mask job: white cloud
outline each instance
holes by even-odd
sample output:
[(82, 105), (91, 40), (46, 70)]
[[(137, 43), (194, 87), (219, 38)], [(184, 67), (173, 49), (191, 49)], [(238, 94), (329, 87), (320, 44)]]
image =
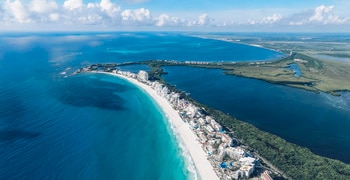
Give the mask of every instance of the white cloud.
[(282, 19), (282, 15), (278, 14), (273, 14), (272, 16), (268, 16), (263, 18), (261, 22), (263, 24), (272, 24), (277, 22), (281, 20)]
[(289, 25), (296, 25), (315, 24), (321, 24), (325, 25), (330, 24), (335, 24), (340, 25), (348, 23), (348, 18), (340, 17), (336, 15), (335, 14), (334, 10), (334, 6), (326, 6), (322, 5), (317, 7), (313, 10), (310, 10), (302, 13), (296, 14), (290, 17), (291, 21), (290, 19)]
[(152, 22), (152, 18), (151, 13), (148, 9), (142, 8), (139, 9), (131, 10), (130, 9), (124, 10), (121, 14), (122, 19), (124, 23), (131, 25), (144, 25), (149, 24)]
[(73, 6), (77, 8), (65, 8), (65, 11), (63, 11), (62, 18), (63, 23), (68, 24), (73, 24), (80, 25), (78, 24), (91, 25), (97, 25), (99, 24), (112, 26), (118, 24), (120, 20), (120, 8), (117, 4), (113, 3), (109, 0), (102, 0), (98, 3), (89, 3), (86, 5), (83, 4), (78, 6)]
[(333, 10), (334, 6), (331, 6), (327, 7), (323, 5), (321, 6), (320, 6), (316, 8), (315, 8), (313, 16), (312, 16), (308, 19), (311, 21), (316, 21), (320, 22), (324, 21), (324, 15), (327, 14), (328, 14)]
[[(51, 24), (58, 28), (62, 25), (66, 25), (74, 29), (74, 27), (87, 27), (94, 24), (97, 29), (101, 25), (111, 27), (143, 26), (154, 27), (187, 27), (191, 28), (206, 27), (224, 26), (228, 27), (232, 26), (251, 27), (283, 27), (310, 25), (316, 26), (333, 25), (350, 25), (350, 19), (346, 13), (341, 15), (337, 13), (335, 6), (319, 6), (315, 8), (298, 13), (286, 12), (280, 10), (280, 9), (268, 11), (257, 11), (253, 13), (243, 13), (243, 11), (237, 10), (226, 12), (220, 15), (214, 13), (214, 17), (219, 21), (215, 22), (208, 14), (202, 14), (196, 18), (194, 13), (169, 15), (167, 12), (153, 17), (151, 10), (145, 8), (131, 9), (123, 9), (117, 4), (112, 2), (116, 0), (91, 0), (96, 2), (85, 3), (81, 0), (0, 0), (0, 29), (6, 25), (10, 28), (13, 27), (37, 27)], [(130, 3), (141, 3), (148, 0), (124, 0)], [(186, 17), (186, 19), (181, 18), (176, 15), (181, 15)]]
[(85, 5), (82, 0), (67, 0), (63, 2), (61, 6), (57, 5), (56, 0), (31, 0), (28, 4), (24, 4), (21, 0), (5, 0), (7, 1), (3, 4), (0, 3), (0, 23), (5, 24), (13, 24), (11, 25), (29, 23), (34, 24), (39, 23), (44, 24), (49, 23), (77, 25), (93, 24), (110, 25), (115, 25), (119, 23), (121, 18), (120, 13), (120, 8), (117, 4), (113, 3), (109, 0), (102, 0), (98, 3), (89, 3)]
[(315, 8), (313, 16), (312, 15), (309, 19), (310, 22), (317, 22), (325, 24), (342, 24), (346, 22), (347, 20), (344, 18), (340, 18), (336, 15), (335, 15), (333, 10), (334, 8), (334, 6), (325, 6), (323, 5), (316, 8)]
[(159, 27), (174, 26), (184, 26), (188, 24), (188, 22), (186, 20), (178, 18), (179, 17), (172, 17), (167, 14), (164, 13), (159, 16), (159, 17), (154, 20), (156, 20), (156, 24), (155, 25)]
[(63, 5), (64, 8), (67, 9), (71, 10), (78, 9), (82, 8), (83, 6), (83, 1), (81, 0), (66, 0)]
[(85, 19), (88, 19), (90, 23), (95, 22), (93, 23), (98, 23), (100, 20), (100, 23), (109, 23), (107, 22), (114, 24), (118, 21), (120, 20), (120, 12), (121, 8), (117, 4), (113, 3), (109, 0), (101, 0), (101, 2), (99, 3), (88, 3), (88, 4), (82, 15), (83, 16), (85, 16)]
[(39, 13), (49, 13), (58, 9), (58, 6), (56, 2), (51, 0), (33, 0), (30, 5), (29, 9), (34, 12)]
[(209, 25), (211, 20), (208, 15), (209, 14), (203, 14), (199, 16), (198, 25), (202, 26), (207, 25)]
[(30, 16), (33, 21), (41, 23), (44, 22), (56, 22), (59, 20), (60, 16), (58, 12), (59, 10), (59, 8), (56, 2), (52, 0), (33, 0), (29, 5), (27, 8), (28, 11)]
[[(26, 7), (24, 6), (20, 0), (13, 0), (15, 1), (10, 0), (6, 0), (5, 5), (4, 3), (4, 8), (8, 13), (8, 17), (10, 21), (14, 21), (20, 23), (28, 23), (32, 22), (32, 19), (30, 19), (29, 14), (27, 11)], [(14, 18), (11, 18), (12, 17)]]
[(121, 8), (115, 4), (110, 2), (110, 0), (101, 0), (100, 5), (100, 6), (102, 10), (107, 12), (108, 15), (113, 16), (115, 15), (115, 13), (119, 12)]
[(210, 23), (214, 20), (207, 15), (209, 14), (203, 14), (201, 15), (197, 18), (199, 19), (188, 24), (188, 26), (208, 26), (212, 24)]

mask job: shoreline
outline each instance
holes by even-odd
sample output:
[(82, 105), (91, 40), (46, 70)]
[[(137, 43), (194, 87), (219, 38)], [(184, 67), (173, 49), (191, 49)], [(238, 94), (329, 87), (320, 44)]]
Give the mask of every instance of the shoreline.
[[(247, 45), (248, 46), (260, 48), (272, 51), (286, 55), (286, 54), (281, 51), (280, 51), (276, 49), (271, 48), (263, 46), (264, 45), (254, 44), (243, 42), (239, 39), (235, 40), (230, 40), (226, 38), (215, 38), (202, 36), (192, 35), (192, 37), (195, 37), (205, 39), (209, 39), (221, 41), (231, 43)], [(251, 62), (268, 61), (274, 61), (279, 59), (272, 59), (270, 60), (263, 60), (249, 61), (246, 62)]]
[(178, 134), (190, 155), (200, 179), (205, 180), (212, 180), (219, 179), (212, 166), (207, 158), (207, 154), (203, 151), (202, 146), (198, 140), (198, 138), (191, 130), (188, 124), (184, 123), (176, 110), (172, 108), (169, 102), (165, 99), (159, 96), (154, 89), (147, 85), (140, 82), (135, 79), (118, 74), (111, 73), (105, 72), (96, 72), (115, 76), (124, 79), (138, 87), (148, 94), (158, 105), (162, 110), (170, 123), (174, 127), (177, 134)]

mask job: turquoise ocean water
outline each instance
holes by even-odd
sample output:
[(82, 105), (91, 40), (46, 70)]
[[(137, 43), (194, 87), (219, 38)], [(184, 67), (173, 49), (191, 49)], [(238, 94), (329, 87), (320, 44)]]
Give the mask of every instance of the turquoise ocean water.
[[(0, 179), (191, 179), (196, 176), (190, 161), (186, 157), (186, 152), (182, 149), (165, 117), (149, 97), (139, 89), (125, 81), (112, 76), (101, 74), (85, 74), (70, 76), (75, 70), (91, 63), (106, 63), (136, 61), (152, 59), (182, 60), (241, 61), (264, 60), (284, 56), (281, 53), (249, 46), (213, 40), (208, 40), (175, 34), (163, 33), (122, 33), (52, 34), (43, 33), (39, 34), (0, 34)], [(123, 68), (133, 71), (146, 68), (143, 66)], [(244, 53), (255, 50), (255, 53)]]

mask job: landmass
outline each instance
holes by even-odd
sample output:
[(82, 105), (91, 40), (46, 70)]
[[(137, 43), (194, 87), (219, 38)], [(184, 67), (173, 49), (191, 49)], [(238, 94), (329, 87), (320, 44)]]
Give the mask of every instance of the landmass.
[[(147, 75), (148, 80), (144, 83), (156, 90), (157, 94), (168, 101), (159, 104), (171, 103), (173, 109), (177, 111), (182, 121), (186, 123), (193, 133), (197, 135), (197, 138), (202, 145), (203, 152), (207, 153), (206, 159), (208, 159), (217, 175), (220, 179), (240, 179), (244, 178), (287, 179), (350, 179), (350, 165), (337, 160), (319, 156), (312, 153), (309, 149), (290, 143), (275, 135), (260, 130), (252, 125), (236, 119), (222, 112), (209, 107), (196, 101), (163, 80), (160, 75), (165, 72), (158, 68), (161, 63), (170, 63), (167, 61), (148, 61), (152, 68)], [(95, 71), (116, 74), (120, 74), (128, 77), (137, 78), (137, 75), (129, 72), (125, 72), (118, 70), (118, 66), (131, 63), (124, 63), (122, 64), (94, 64), (78, 70), (77, 73)], [(205, 178), (206, 173), (201, 171), (201, 176)], [(177, 64), (173, 60), (170, 64)], [(194, 160), (197, 168), (198, 163)], [(205, 62), (200, 65), (207, 65)]]
[[(347, 38), (334, 37), (330, 35), (317, 35), (313, 38), (303, 35), (282, 37), (277, 35), (268, 35), (256, 37), (253, 36), (241, 37), (226, 35), (212, 35), (208, 34), (203, 37), (238, 43), (241, 43), (265, 48), (281, 52), (288, 56), (278, 60), (266, 61), (227, 63), (223, 62), (219, 63), (197, 64), (191, 61), (190, 65), (193, 66), (209, 68), (219, 68), (224, 70), (226, 74), (258, 79), (272, 83), (295, 87), (317, 92), (323, 92), (338, 96), (340, 91), (350, 91), (350, 50), (349, 52), (350, 43)], [(298, 72), (289, 65), (297, 65), (301, 72)]]
[[(140, 62), (130, 62), (115, 64), (93, 64), (79, 70), (77, 72), (90, 71), (99, 71), (110, 72), (117, 71), (119, 66), (138, 64), (145, 64), (149, 66), (148, 76), (151, 82), (157, 82), (167, 87), (168, 95), (173, 93), (177, 94), (178, 98), (186, 102), (199, 110), (203, 116), (189, 118), (181, 116), (182, 113), (188, 114), (189, 110), (178, 111), (183, 121), (188, 123), (203, 145), (202, 147), (208, 155), (208, 159), (219, 178), (224, 179), (255, 178), (253, 177), (280, 179), (350, 179), (350, 165), (339, 161), (313, 154), (309, 149), (290, 143), (279, 137), (267, 132), (262, 131), (250, 124), (246, 123), (217, 110), (211, 108), (198, 102), (182, 92), (172, 85), (167, 83), (161, 76), (167, 72), (163, 71), (162, 66), (192, 66), (196, 67), (222, 69), (226, 74), (258, 79), (272, 83), (284, 85), (316, 92), (323, 92), (338, 96), (343, 91), (350, 91), (350, 62), (346, 61), (336, 61), (317, 57), (317, 52), (325, 55), (342, 58), (348, 58), (349, 57), (346, 51), (335, 51), (330, 46), (328, 51), (325, 45), (314, 46), (299, 44), (300, 48), (293, 47), (296, 44), (289, 44), (265, 42), (253, 43), (257, 45), (281, 51), (285, 53), (286, 57), (278, 60), (268, 61), (246, 62), (202, 62), (194, 61), (152, 60)], [(229, 153), (230, 149), (240, 152), (236, 149), (241, 149), (245, 154), (243, 158), (247, 155), (255, 160), (249, 165), (253, 171), (245, 169), (239, 162), (238, 158)], [(222, 133), (213, 127), (206, 117), (208, 117), (219, 124), (226, 133)], [(224, 141), (221, 137), (229, 137), (231, 141)], [(214, 133), (219, 135), (209, 135), (212, 128)], [(302, 49), (303, 47), (308, 48), (308, 50)]]
[(189, 66), (205, 68), (221, 69), (228, 75), (232, 75), (262, 80), (270, 83), (284, 85), (316, 92), (323, 92), (338, 96), (341, 91), (350, 91), (350, 62), (334, 61), (319, 59), (301, 53), (291, 52), (288, 56), (279, 60), (271, 61), (245, 62), (208, 62), (188, 61), (158, 60), (154, 60), (139, 62), (134, 62), (106, 65), (106, 68), (114, 68), (117, 66), (136, 64), (146, 64), (151, 67), (150, 74), (151, 79), (163, 81), (161, 75), (165, 73), (161, 67), (164, 66)]

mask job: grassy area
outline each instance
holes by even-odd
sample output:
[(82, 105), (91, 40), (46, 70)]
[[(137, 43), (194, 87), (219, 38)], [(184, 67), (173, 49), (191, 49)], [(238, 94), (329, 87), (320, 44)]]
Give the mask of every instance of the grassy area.
[[(330, 36), (324, 39), (322, 38), (311, 39), (307, 40), (297, 39), (286, 40), (286, 38), (282, 38), (279, 40), (266, 38), (263, 40), (249, 39), (245, 41), (243, 39), (243, 43), (253, 43), (272, 49), (278, 50), (286, 53), (295, 52), (291, 57), (284, 59), (286, 61), (278, 61), (272, 64), (273, 68), (269, 67), (252, 69), (248, 68), (249, 71), (244, 72), (245, 67), (236, 68), (237, 72), (229, 72), (236, 75), (243, 71), (242, 76), (251, 77), (275, 83), (281, 82), (284, 78), (288, 81), (304, 81), (315, 82), (311, 87), (295, 86), (292, 84), (284, 83), (288, 85), (305, 89), (321, 91), (336, 95), (338, 91), (350, 91), (350, 60), (349, 62), (350, 54), (350, 43), (347, 38), (334, 38)], [(280, 66), (282, 62), (292, 63), (296, 59), (306, 60), (306, 62), (295, 62), (301, 67), (303, 75), (299, 78), (294, 78), (289, 75), (285, 75), (278, 77), (282, 70), (279, 66)], [(256, 74), (261, 73), (261, 78)], [(337, 59), (341, 61), (331, 60), (333, 59)]]
[[(238, 66), (232, 68), (227, 70), (227, 74), (230, 74), (264, 80), (272, 83), (281, 84), (301, 88), (308, 90), (322, 91), (333, 94), (337, 94), (338, 91), (350, 91), (350, 63), (337, 61), (330, 61), (317, 59), (300, 53), (294, 53), (293, 55), (279, 61), (277, 61), (267, 65), (252, 65), (246, 64)], [(302, 77), (296, 77), (292, 71), (292, 70), (285, 68), (288, 64), (292, 64), (293, 63), (298, 64), (302, 72)]]

